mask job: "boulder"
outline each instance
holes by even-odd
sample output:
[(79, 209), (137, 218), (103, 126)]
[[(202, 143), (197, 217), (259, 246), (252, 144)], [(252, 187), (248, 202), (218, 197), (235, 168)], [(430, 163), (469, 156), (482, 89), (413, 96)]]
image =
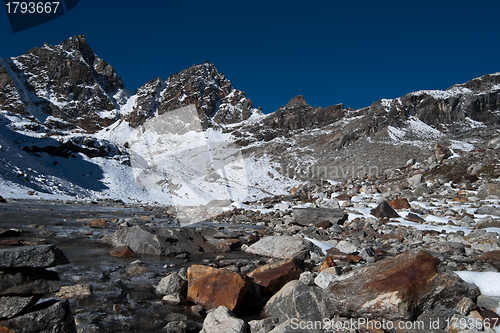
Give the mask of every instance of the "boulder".
[(328, 221), (333, 224), (343, 223), (347, 219), (348, 215), (344, 211), (340, 209), (324, 208), (293, 208), (292, 213), (295, 223), (303, 226), (307, 226), (310, 224), (317, 224), (323, 222)]
[(61, 286), (58, 272), (51, 271), (41, 268), (19, 268), (17, 269), (6, 269), (0, 270), (0, 295), (24, 295), (45, 294), (54, 292), (59, 290)]
[(348, 241), (342, 240), (336, 245), (336, 248), (341, 252), (347, 254), (352, 254), (357, 253), (359, 249), (352, 243)]
[(483, 200), (487, 198), (489, 196), (500, 196), (500, 183), (489, 183), (485, 184), (480, 187), (476, 196), (481, 199)]
[(484, 215), (489, 215), (500, 216), (500, 208), (497, 208), (493, 206), (488, 206), (484, 205), (486, 206), (482, 206), (475, 211), (475, 214)]
[(247, 326), (244, 320), (237, 318), (229, 309), (224, 306), (220, 306), (215, 309), (209, 312), (203, 323), (203, 327), (200, 333), (213, 333), (217, 332), (232, 333), (247, 333)]
[(41, 333), (75, 333), (77, 332), (74, 319), (70, 309), (68, 300), (60, 301), (54, 299), (38, 304), (31, 308), (29, 312), (25, 314), (2, 322), (2, 326), (12, 330), (17, 333), (30, 333), (34, 332)]
[(0, 320), (9, 319), (17, 315), (28, 308), (35, 304), (39, 299), (39, 297), (33, 296), (22, 297), (20, 296), (2, 296), (0, 299)]
[(0, 228), (0, 237), (18, 237), (21, 233), (21, 231), (16, 229), (9, 228), (9, 229), (4, 228)]
[(141, 275), (146, 274), (151, 272), (149, 268), (141, 263), (142, 264), (133, 264), (127, 268), (126, 273), (127, 276), (131, 278), (134, 277)]
[(477, 299), (477, 305), (482, 308), (490, 310), (496, 311), (496, 309), (500, 308), (500, 297), (493, 296), (479, 295)]
[(109, 255), (120, 258), (130, 258), (134, 256), (135, 255), (134, 251), (132, 251), (128, 245), (122, 245), (124, 246), (119, 246), (110, 251)]
[(194, 228), (184, 227), (179, 228), (169, 227), (144, 227), (134, 226), (120, 229), (108, 238), (104, 238), (102, 242), (108, 242), (115, 247), (123, 246), (127, 245), (134, 253), (161, 256), (173, 256), (185, 253), (189, 254), (210, 253), (215, 253), (218, 249), (207, 243), (203, 235)]
[(466, 253), (464, 244), (459, 242), (439, 242), (431, 244), (430, 244), (428, 248), (428, 252), (435, 256), (439, 257), (443, 257), (447, 258), (453, 255), (457, 254), (464, 254)]
[(88, 297), (92, 295), (91, 285), (89, 284), (76, 284), (78, 285), (67, 286), (63, 286), (55, 295), (56, 297), (74, 299), (82, 299)]
[(410, 187), (415, 188), (416, 188), (425, 181), (423, 175), (420, 173), (408, 178), (407, 181)]
[(370, 211), (370, 213), (374, 216), (378, 218), (395, 218), (400, 217), (398, 213), (389, 205), (387, 201), (383, 201), (375, 208)]
[(324, 318), (329, 318), (333, 315), (325, 305), (323, 292), (320, 287), (304, 285), (297, 280), (293, 280), (288, 283), (268, 301), (262, 311), (264, 315), (278, 318), (280, 323), (293, 318), (309, 320), (313, 321), (318, 320), (320, 321)]
[(328, 288), (330, 284), (334, 282), (338, 277), (335, 267), (331, 267), (323, 270), (315, 277), (314, 282), (315, 284), (323, 289), (324, 289)]
[(64, 253), (53, 245), (34, 245), (30, 246), (25, 246), (8, 249), (0, 249), (0, 268), (26, 267), (43, 268), (54, 267), (60, 265), (68, 264), (69, 262)]
[(401, 254), (392, 259), (381, 260), (372, 265), (356, 269), (350, 273), (341, 276), (333, 283), (325, 294), (325, 302), (329, 309), (340, 316), (358, 317), (384, 320), (409, 320), (425, 310), (429, 310), (439, 306), (453, 308), (464, 296), (473, 299), (478, 295), (479, 291), (475, 286), (465, 283), (455, 276), (449, 276), (438, 273), (437, 268), (437, 259), (423, 250), (416, 249)]
[(272, 295), (278, 291), (287, 283), (292, 280), (299, 279), (300, 275), (304, 269), (304, 264), (296, 259), (289, 259), (291, 260), (264, 265), (259, 267), (247, 275), (251, 278), (253, 278), (254, 282), (262, 287), (263, 294)]
[(495, 250), (497, 251), (491, 251), (484, 254), (478, 259), (482, 261), (485, 262), (486, 262), (494, 266), (499, 270), (500, 270), (500, 250)]
[(185, 302), (185, 298), (187, 293), (187, 281), (180, 276), (177, 272), (172, 272), (167, 276), (161, 279), (156, 288), (156, 293), (162, 296), (169, 296), (163, 298), (165, 303), (176, 304), (181, 304)]
[(410, 205), (407, 199), (405, 198), (399, 198), (391, 200), (390, 201), (389, 199), (388, 204), (395, 209), (409, 209), (410, 207)]
[(6, 203), (6, 201), (1, 195), (0, 198), (0, 203)]
[(99, 219), (95, 219), (88, 223), (88, 226), (92, 228), (106, 228), (108, 227), (108, 223), (101, 218), (97, 218)]
[(312, 244), (302, 238), (290, 236), (269, 236), (264, 238), (263, 238), (246, 249), (245, 252), (253, 254), (281, 259), (291, 259), (298, 255), (303, 251), (310, 250)]
[(233, 271), (200, 265), (193, 265), (187, 269), (188, 281), (187, 300), (200, 305), (206, 309), (210, 309), (218, 307), (222, 305), (230, 310), (234, 310), (243, 299), (251, 286), (252, 280), (249, 278)]

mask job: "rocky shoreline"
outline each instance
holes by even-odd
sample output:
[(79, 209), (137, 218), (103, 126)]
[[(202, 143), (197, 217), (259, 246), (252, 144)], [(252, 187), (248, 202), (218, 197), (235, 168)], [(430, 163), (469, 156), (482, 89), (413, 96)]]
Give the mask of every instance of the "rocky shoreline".
[(497, 164), (483, 159), (472, 164), (475, 154), (485, 156), (485, 152), (471, 152), (469, 157), (455, 158), (438, 148), (432, 160), (420, 163), (410, 160), (406, 166), (386, 171), (383, 177), (358, 179), (342, 182), (311, 182), (292, 190), (292, 194), (252, 202), (235, 204), (233, 209), (203, 222), (181, 227), (176, 220), (174, 207), (128, 205), (118, 201), (70, 202), (4, 200), (0, 205), (0, 268), (2, 280), (7, 274), (21, 274), (23, 282), (30, 276), (25, 264), (7, 265), (6, 255), (13, 252), (24, 253), (23, 260), (34, 261), (37, 257), (27, 249), (61, 249), (71, 263), (41, 264), (32, 268), (59, 277), (61, 287), (53, 285), (57, 279), (48, 279), (39, 285), (51, 286), (26, 293), (0, 288), (2, 303), (1, 309), (0, 329), (19, 331), (22, 322), (47, 305), (74, 319), (74, 330), (81, 332), (354, 332), (494, 332), (500, 307), (500, 240), (500, 187)]

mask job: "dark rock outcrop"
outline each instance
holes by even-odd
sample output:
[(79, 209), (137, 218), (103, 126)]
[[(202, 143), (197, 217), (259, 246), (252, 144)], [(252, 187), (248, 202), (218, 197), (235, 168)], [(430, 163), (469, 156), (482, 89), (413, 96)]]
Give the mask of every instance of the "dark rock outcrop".
[(23, 267), (40, 268), (54, 267), (58, 265), (63, 265), (69, 263), (69, 262), (64, 253), (53, 245), (35, 245), (31, 246), (26, 246), (9, 249), (0, 250), (0, 269), (5, 268), (21, 268)]
[(70, 333), (77, 332), (75, 322), (72, 313), (71, 313), (68, 300), (60, 301), (54, 300), (50, 300), (32, 307), (29, 313), (10, 319), (1, 323), (2, 326), (13, 330), (20, 333), (30, 333), (34, 332), (43, 333)]
[(206, 127), (212, 124), (230, 124), (240, 122), (247, 119), (254, 113), (260, 113), (245, 96), (244, 92), (233, 88), (231, 82), (221, 73), (217, 69), (214, 64), (206, 62), (200, 65), (195, 65), (171, 76), (165, 81), (158, 77), (140, 87), (137, 94), (137, 100), (132, 113), (126, 116), (126, 120), (134, 127), (139, 126), (154, 113), (159, 115), (190, 105), (195, 105), (202, 124)]
[(124, 89), (123, 83), (112, 66), (97, 56), (86, 41), (84, 35), (69, 38), (60, 45), (49, 45), (33, 48), (22, 56), (6, 59), (6, 63), (15, 75), (17, 81), (23, 86), (16, 88), (25, 90), (30, 99), (29, 101), (23, 101), (15, 95), (13, 81), (7, 79), (5, 68), (0, 73), (0, 90), (6, 90), (9, 104), (14, 112), (23, 114), (24, 103), (29, 103), (29, 108), (35, 107), (46, 114), (59, 118), (68, 123), (69, 128), (79, 126), (89, 132), (93, 132), (116, 121), (116, 117), (102, 117), (95, 111), (110, 111), (116, 108), (122, 101), (119, 96), (120, 91)]
[(117, 231), (112, 235), (103, 239), (103, 242), (107, 243), (115, 247), (128, 246), (134, 253), (161, 256), (172, 256), (185, 253), (188, 254), (211, 253), (218, 252), (216, 247), (208, 243), (201, 233), (193, 228), (184, 227), (180, 228), (160, 227), (143, 227), (136, 226), (132, 227), (126, 227)]
[(331, 312), (343, 316), (391, 320), (409, 320), (414, 319), (425, 310), (429, 310), (441, 306), (452, 308), (465, 296), (474, 299), (479, 294), (479, 290), (474, 286), (464, 282), (455, 276), (447, 276), (438, 272), (436, 258), (422, 250), (412, 250), (399, 255), (393, 259), (379, 261), (373, 265), (357, 269), (334, 282), (325, 294), (325, 303)]

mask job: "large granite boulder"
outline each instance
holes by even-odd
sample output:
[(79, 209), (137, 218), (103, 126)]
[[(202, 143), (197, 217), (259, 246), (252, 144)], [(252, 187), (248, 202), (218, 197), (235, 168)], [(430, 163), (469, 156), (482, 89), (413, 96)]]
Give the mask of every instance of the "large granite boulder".
[(203, 235), (195, 229), (186, 227), (179, 228), (171, 227), (144, 227), (134, 226), (123, 228), (117, 231), (109, 237), (105, 237), (102, 241), (116, 247), (128, 246), (134, 253), (161, 256), (173, 256), (185, 253), (190, 254), (209, 253), (213, 253), (217, 252), (217, 248), (207, 242)]
[(340, 209), (324, 208), (293, 208), (292, 212), (294, 219), (295, 223), (303, 226), (307, 226), (310, 224), (315, 224), (323, 222), (328, 221), (333, 224), (342, 223), (347, 219), (348, 215), (344, 211)]
[(245, 250), (248, 253), (281, 259), (291, 259), (295, 257), (306, 250), (310, 250), (312, 246), (310, 242), (300, 237), (288, 236), (269, 236), (259, 240), (259, 241), (253, 244)]
[(219, 307), (209, 312), (203, 323), (203, 328), (200, 333), (212, 333), (216, 332), (233, 333), (243, 333), (247, 332), (247, 326), (244, 320), (237, 318), (230, 310), (223, 306), (219, 306)]
[(54, 267), (58, 265), (63, 265), (69, 263), (68, 259), (65, 256), (62, 251), (57, 248), (53, 245), (32, 245), (0, 250), (0, 268), (26, 267), (41, 268)]
[(187, 269), (188, 281), (187, 300), (200, 305), (206, 309), (210, 309), (218, 307), (222, 305), (232, 311), (240, 304), (251, 286), (252, 280), (249, 278), (233, 271), (200, 265), (193, 265)]
[(464, 282), (455, 276), (450, 276), (439, 273), (437, 267), (437, 259), (423, 250), (416, 249), (399, 255), (394, 258), (380, 261), (372, 265), (356, 269), (350, 273), (341, 276), (334, 281), (325, 293), (324, 301), (330, 312), (343, 316), (391, 320), (409, 320), (425, 310), (429, 310), (441, 306), (452, 308), (465, 296), (475, 300), (479, 292), (475, 286)]

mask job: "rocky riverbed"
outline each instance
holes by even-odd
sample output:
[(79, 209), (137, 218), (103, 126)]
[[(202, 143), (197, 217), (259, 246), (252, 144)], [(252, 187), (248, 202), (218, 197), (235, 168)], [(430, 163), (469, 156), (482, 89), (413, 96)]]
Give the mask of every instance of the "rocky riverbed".
[[(0, 205), (0, 252), (46, 247), (51, 244), (69, 260), (35, 267), (59, 276), (60, 284), (37, 292), (17, 313), (8, 306), (1, 306), (0, 329), (22, 331), (20, 318), (32, 315), (46, 305), (69, 307), (77, 332), (442, 332), (493, 332), (499, 318), (500, 302), (500, 187), (496, 165), (475, 164), (462, 160), (446, 159), (443, 154), (442, 159), (420, 164), (410, 160), (407, 166), (390, 170), (382, 177), (350, 180), (345, 182), (312, 182), (295, 189), (288, 196), (272, 197), (257, 202), (233, 203), (233, 209), (201, 223), (182, 226), (176, 221), (174, 207), (149, 207), (114, 201), (55, 201), (6, 199)], [(3, 277), (26, 266), (10, 266), (2, 259), (0, 270)], [(0, 286), (1, 297), (13, 301), (19, 295)], [(37, 256), (29, 252), (22, 255), (28, 260)]]

